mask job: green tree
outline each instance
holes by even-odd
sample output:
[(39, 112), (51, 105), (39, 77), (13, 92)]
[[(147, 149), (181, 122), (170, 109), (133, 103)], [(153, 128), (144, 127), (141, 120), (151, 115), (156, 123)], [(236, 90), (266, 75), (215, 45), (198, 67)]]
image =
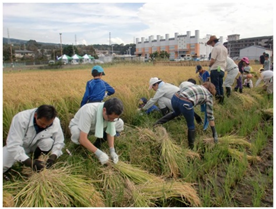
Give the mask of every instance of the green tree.
[(76, 47), (71, 45), (68, 45), (64, 47), (63, 50), (63, 54), (65, 54), (69, 56), (73, 56), (74, 54), (78, 54), (79, 53), (77, 48)]

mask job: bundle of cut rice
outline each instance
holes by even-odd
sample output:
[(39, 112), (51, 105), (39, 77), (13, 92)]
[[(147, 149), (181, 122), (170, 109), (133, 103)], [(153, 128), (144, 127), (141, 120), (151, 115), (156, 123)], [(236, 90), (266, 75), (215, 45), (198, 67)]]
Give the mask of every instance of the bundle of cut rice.
[(264, 115), (269, 117), (272, 118), (273, 118), (273, 108), (270, 108), (266, 109), (262, 109), (261, 111)]
[[(238, 145), (249, 148), (252, 148), (253, 145), (250, 142), (246, 141), (244, 137), (237, 136), (233, 135), (231, 135), (227, 136), (219, 137), (218, 142), (220, 144), (221, 144)], [(204, 141), (204, 142), (208, 144), (213, 143), (214, 143), (214, 139), (212, 138), (207, 138), (202, 140)]]
[(244, 158), (245, 156), (247, 160), (251, 162), (260, 161), (261, 161), (261, 158), (258, 156), (252, 156), (248, 155), (245, 153), (239, 151), (235, 149), (229, 148), (228, 151), (229, 153), (232, 157), (238, 159), (236, 160), (240, 160)]
[[(74, 206), (79, 207), (103, 207), (104, 205), (103, 199), (101, 194), (97, 192), (93, 185), (91, 180), (87, 180), (85, 176), (80, 175), (72, 174), (72, 167), (62, 165), (64, 166), (60, 168), (50, 169), (45, 169), (38, 173), (33, 173), (28, 179), (24, 181), (20, 181), (5, 185), (4, 188), (10, 190), (8, 191), (13, 191), (14, 195), (15, 206), (18, 207), (70, 207)], [(76, 169), (81, 169), (79, 168), (73, 168)]]
[(148, 172), (120, 161), (118, 164), (114, 164), (112, 165), (115, 170), (119, 171), (125, 180), (128, 190), (132, 191), (133, 200), (136, 207), (141, 206), (146, 207), (153, 206), (159, 201), (164, 201), (170, 199), (176, 199), (181, 202), (187, 205), (196, 206), (201, 206), (200, 200), (195, 189), (194, 189), (190, 183), (180, 182), (173, 180), (169, 181), (165, 181), (165, 179), (149, 173)]
[(149, 129), (141, 129), (137, 128), (140, 133), (141, 140), (142, 139), (150, 140), (154, 142), (155, 142), (156, 148), (160, 149), (162, 167), (163, 169), (164, 175), (169, 176), (176, 178), (178, 177), (180, 173), (179, 168), (179, 163), (183, 164), (183, 158), (185, 159), (188, 157), (193, 158), (198, 157), (199, 159), (199, 154), (196, 153), (192, 151), (186, 151), (181, 147), (175, 144), (171, 138), (170, 137), (165, 128), (161, 126), (157, 126), (154, 131), (153, 131)]
[(253, 106), (253, 105), (257, 105), (259, 104), (257, 100), (250, 95), (245, 93), (242, 94), (238, 93), (235, 95), (238, 97), (242, 104), (244, 108), (249, 108)]
[(3, 193), (3, 207), (14, 207), (14, 200), (12, 195), (8, 192), (4, 190)]

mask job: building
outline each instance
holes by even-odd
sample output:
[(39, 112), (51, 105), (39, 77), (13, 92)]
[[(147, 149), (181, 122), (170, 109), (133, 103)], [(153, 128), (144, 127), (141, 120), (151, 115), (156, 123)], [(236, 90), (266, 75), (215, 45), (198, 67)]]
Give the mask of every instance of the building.
[(251, 60), (258, 60), (258, 62), (260, 57), (264, 52), (270, 55), (269, 56), (270, 58), (272, 55), (272, 51), (261, 46), (252, 45), (254, 46), (250, 46), (242, 49), (241, 48), (239, 56), (240, 58), (244, 57), (248, 57)]
[[(196, 35), (192, 36), (190, 30), (184, 35), (180, 35), (177, 33), (175, 33), (173, 38), (170, 38), (168, 33), (164, 38), (158, 34), (155, 40), (153, 36), (150, 36), (146, 40), (143, 36), (140, 41), (139, 38), (136, 38), (136, 53), (135, 51), (136, 56), (140, 56), (145, 58), (145, 59), (149, 58), (149, 55), (157, 51), (158, 52), (165, 51), (170, 54), (170, 60), (195, 57), (202, 59), (207, 59), (212, 49), (211, 46), (206, 45), (206, 43), (209, 39), (211, 35), (206, 35), (206, 37), (201, 39), (200, 37), (199, 30), (195, 30), (195, 34)], [(219, 41), (223, 42), (223, 38), (221, 36)]]
[(23, 49), (25, 50), (15, 50), (15, 54), (14, 55), (16, 59), (20, 59), (24, 57), (27, 58), (34, 57), (35, 55), (36, 54), (32, 51), (27, 50)]
[(227, 42), (224, 43), (225, 47), (229, 48), (228, 49), (229, 56), (235, 59), (237, 59), (241, 58), (240, 55), (240, 50), (246, 48), (250, 46), (259, 46), (264, 48), (267, 50), (273, 50), (273, 36), (268, 36), (256, 37), (240, 39), (240, 35), (238, 34), (234, 34), (232, 35), (228, 35)]

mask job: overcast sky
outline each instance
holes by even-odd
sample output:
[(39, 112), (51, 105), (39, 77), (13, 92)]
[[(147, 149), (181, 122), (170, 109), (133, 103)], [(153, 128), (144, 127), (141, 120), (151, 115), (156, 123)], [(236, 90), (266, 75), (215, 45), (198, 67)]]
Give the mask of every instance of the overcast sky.
[(185, 34), (191, 30), (191, 35), (195, 35), (195, 30), (200, 30), (200, 38), (204, 38), (208, 34), (216, 35), (218, 37), (223, 36), (225, 42), (228, 34), (240, 34), (240, 38), (244, 38), (273, 35), (273, 8), (274, 4), (272, 0), (261, 1), (235, 0), (221, 0), (201, 1), (186, 0), (178, 1), (174, 0), (166, 1), (157, 0), (149, 1), (143, 1), (146, 3), (136, 3), (129, 1), (113, 3), (110, 1), (100, 1), (104, 3), (74, 3), (58, 1), (59, 3), (34, 3), (30, 2), (26, 3), (10, 3), (4, 0), (2, 5), (3, 17), (3, 37), (8, 38), (8, 32), (10, 38), (26, 40), (36, 40), (37, 42), (60, 43), (60, 33), (62, 33), (62, 44), (109, 44), (109, 34), (111, 34), (111, 44), (127, 44), (134, 43), (135, 39), (143, 37), (147, 38), (152, 34), (156, 39), (156, 35), (164, 36), (168, 33), (170, 37), (174, 37), (174, 33)]

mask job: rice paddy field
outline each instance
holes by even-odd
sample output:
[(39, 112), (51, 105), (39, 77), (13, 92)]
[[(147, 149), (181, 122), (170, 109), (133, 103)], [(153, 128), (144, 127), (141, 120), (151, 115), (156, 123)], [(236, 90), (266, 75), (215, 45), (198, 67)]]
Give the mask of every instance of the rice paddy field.
[[(69, 122), (79, 108), (85, 89), (86, 82), (91, 79), (91, 66), (78, 66), (56, 70), (27, 69), (19, 71), (3, 71), (3, 145), (5, 145), (7, 136), (12, 118), (17, 112), (45, 104), (50, 104), (56, 106), (65, 136), (65, 146), (62, 155), (52, 169), (46, 169), (39, 173), (34, 173), (24, 167), (19, 163), (15, 164), (9, 174), (9, 180), (3, 178), (3, 207), (187, 207), (273, 207), (273, 97), (267, 95), (261, 86), (253, 89), (245, 89), (242, 94), (234, 92), (229, 98), (225, 98), (225, 105), (219, 105), (215, 100), (214, 111), (216, 127), (219, 137), (219, 143), (214, 145), (210, 127), (203, 132), (203, 125), (196, 124), (196, 138), (194, 150), (188, 149), (187, 130), (185, 118), (179, 117), (161, 126), (153, 127), (154, 122), (160, 118), (161, 114), (154, 114), (149, 116), (137, 111), (139, 98), (143, 97), (150, 98), (155, 94), (153, 90), (148, 91), (148, 85), (150, 77), (157, 77), (176, 86), (190, 78), (198, 80), (195, 71), (195, 66), (170, 66), (154, 65), (147, 63), (135, 64), (128, 63), (124, 64), (102, 64), (106, 75), (102, 78), (115, 88), (115, 94), (111, 96), (122, 100), (124, 107), (122, 118), (125, 123), (124, 131), (115, 140), (115, 148), (120, 160), (116, 165), (111, 162), (102, 167), (95, 155), (80, 146), (73, 144), (70, 140)], [(101, 149), (109, 154), (108, 144), (103, 144)], [(257, 74), (260, 65), (251, 65)], [(195, 111), (204, 118), (197, 105)], [(92, 133), (89, 138), (93, 143), (95, 139)], [(70, 151), (72, 155), (67, 154), (66, 149)]]

